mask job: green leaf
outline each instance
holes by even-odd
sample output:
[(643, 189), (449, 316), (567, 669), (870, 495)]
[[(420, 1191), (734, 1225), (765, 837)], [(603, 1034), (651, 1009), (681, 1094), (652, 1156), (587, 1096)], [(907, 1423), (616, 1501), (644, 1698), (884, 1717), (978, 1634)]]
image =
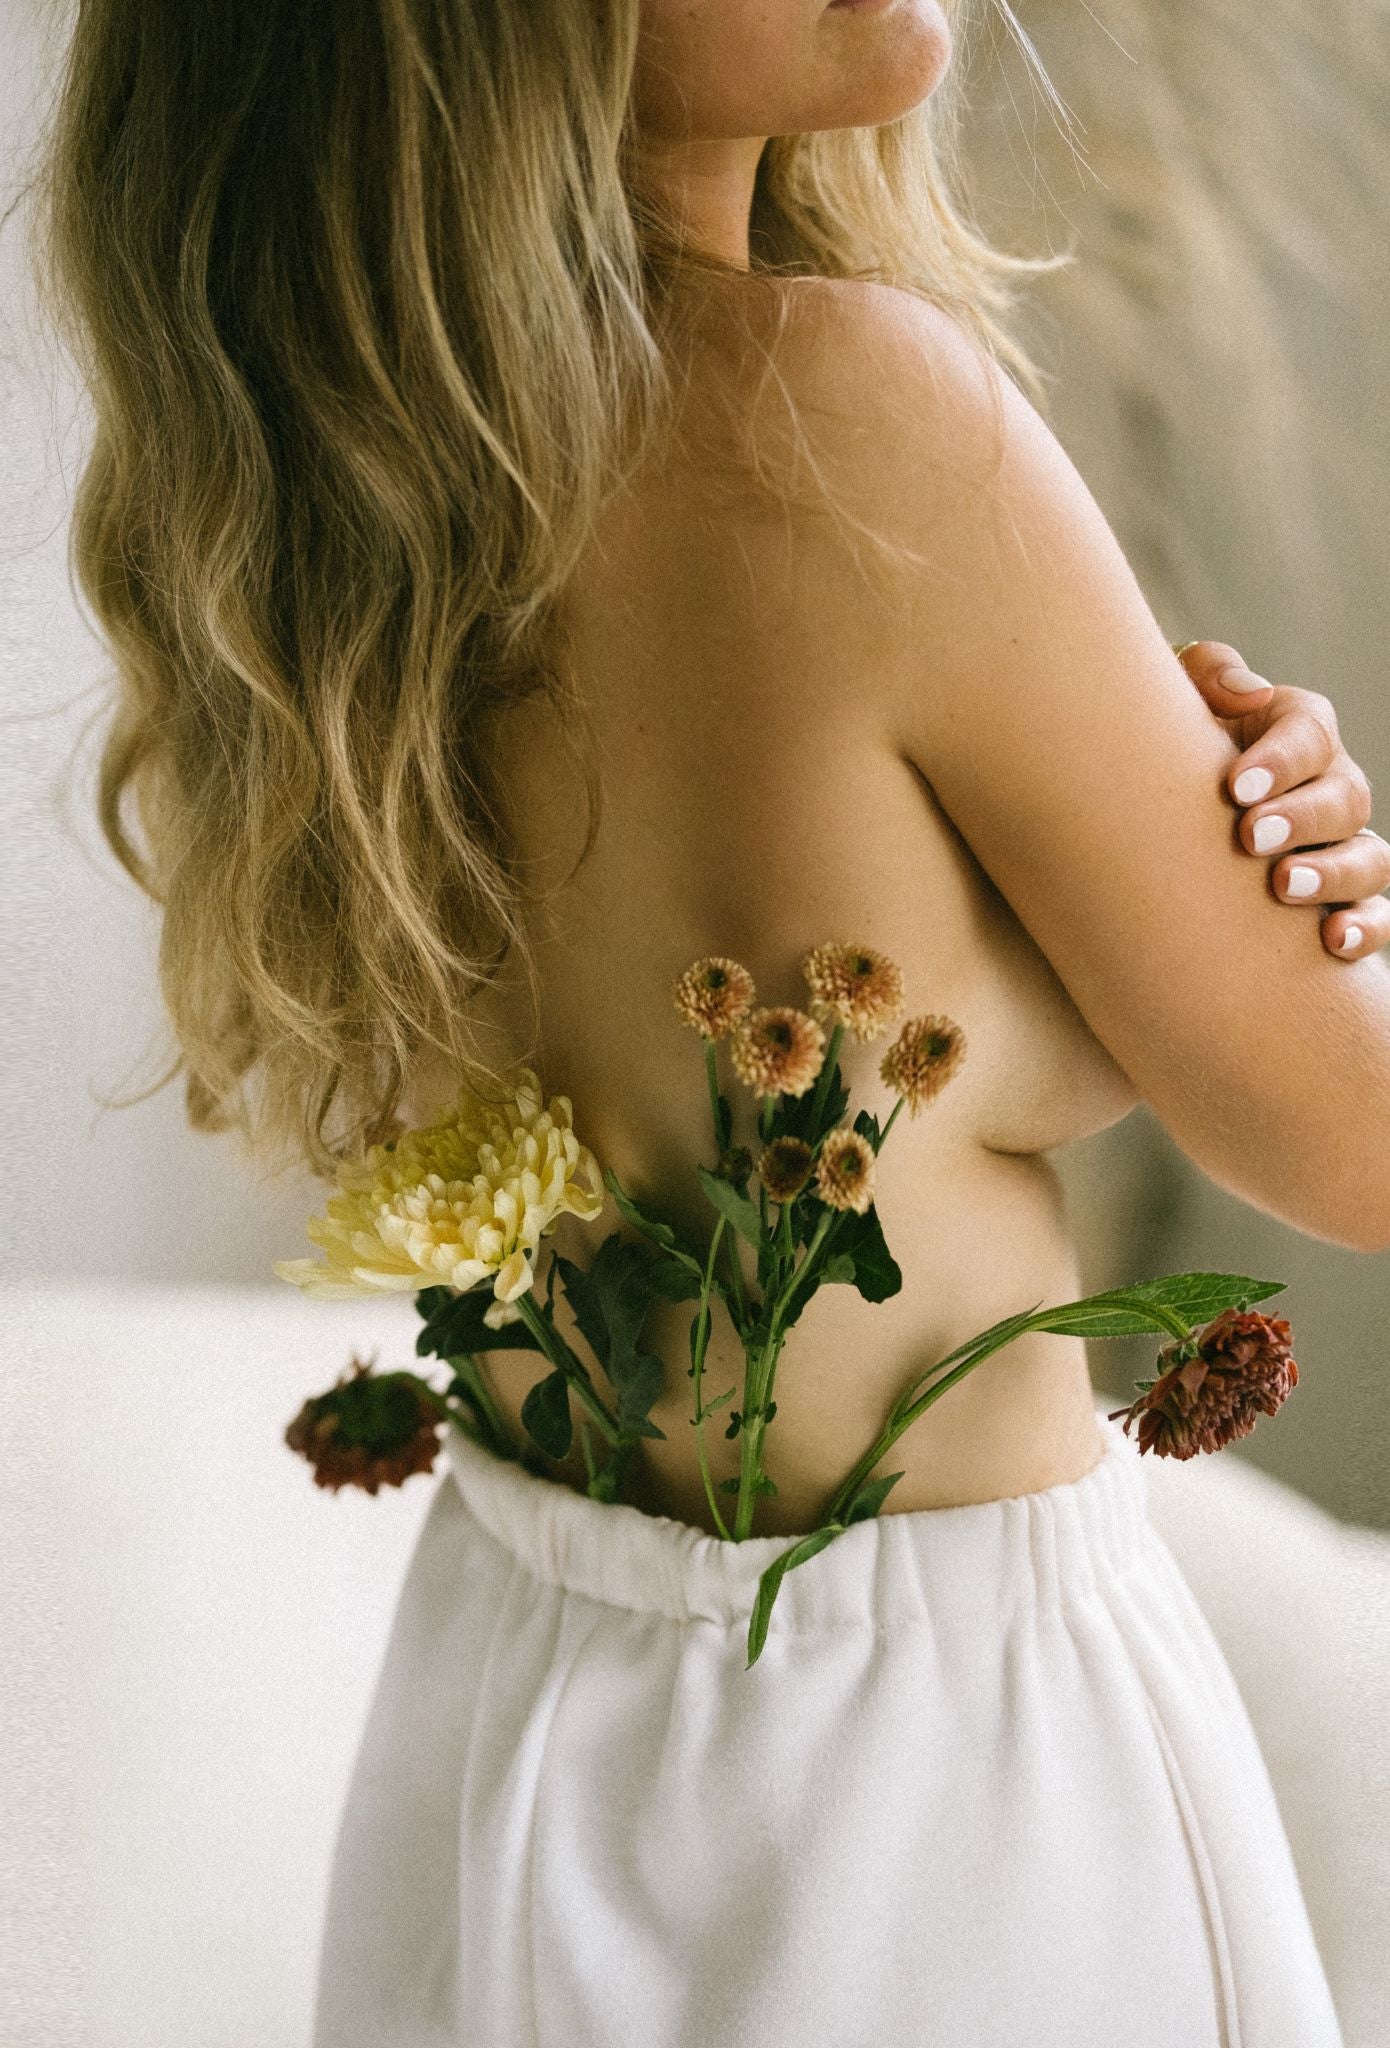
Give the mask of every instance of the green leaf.
[(855, 1117), (852, 1128), (859, 1134), (867, 1138), (876, 1154), (882, 1142), (882, 1135), (876, 1114), (861, 1110)]
[(761, 1245), (763, 1235), (759, 1207), (729, 1183), (701, 1165), (697, 1165), (697, 1173), (708, 1200), (745, 1239), (756, 1247)]
[[(702, 1292), (702, 1276), (676, 1255), (664, 1252), (651, 1256), (648, 1267), (648, 1279), (651, 1292), (665, 1300), (676, 1301), (698, 1299)], [(712, 1299), (722, 1296), (722, 1282), (712, 1279), (710, 1291)]]
[(1144, 1334), (1171, 1334), (1165, 1321), (1152, 1312), (1155, 1301), (1193, 1326), (1203, 1324), (1228, 1307), (1243, 1308), (1284, 1290), (1286, 1283), (1260, 1280), (1238, 1274), (1198, 1272), (1169, 1275), (1092, 1295), (1051, 1309), (1032, 1326), (1044, 1331), (1099, 1339)]
[(529, 1436), (543, 1451), (555, 1458), (565, 1457), (571, 1446), (573, 1433), (568, 1384), (563, 1373), (556, 1370), (534, 1384), (526, 1396), (521, 1409), (521, 1421)]
[(888, 1493), (896, 1482), (905, 1474), (901, 1471), (867, 1481), (857, 1491), (845, 1515), (846, 1525), (877, 1516)]
[(852, 1259), (854, 1266), (854, 1283), (863, 1298), (869, 1301), (880, 1301), (897, 1293), (902, 1288), (902, 1273), (886, 1245), (875, 1203), (861, 1216), (852, 1211), (844, 1212), (843, 1219), (835, 1237), (835, 1251)]
[(749, 1624), (747, 1669), (757, 1661), (765, 1642), (772, 1610), (783, 1579), (787, 1573), (820, 1552), (846, 1528), (847, 1524), (831, 1523), (805, 1536), (778, 1557), (760, 1577), (757, 1594)]
[(847, 1252), (841, 1250), (835, 1252), (825, 1264), (820, 1273), (820, 1279), (823, 1284), (853, 1283), (856, 1276), (855, 1259)]
[(654, 1295), (653, 1267), (658, 1257), (645, 1245), (624, 1241), (614, 1232), (603, 1242), (587, 1270), (556, 1254), (566, 1296), (580, 1331), (594, 1352), (619, 1397), (618, 1420), (621, 1427), (640, 1435), (664, 1438), (664, 1433), (645, 1418), (664, 1385), (664, 1369), (660, 1357), (639, 1347), (638, 1340)]
[(603, 1178), (621, 1215), (627, 1223), (683, 1262), (693, 1266), (697, 1274), (703, 1275), (704, 1261), (680, 1237), (674, 1227), (637, 1203), (623, 1188), (611, 1168), (603, 1168)]
[(812, 1110), (816, 1090), (814, 1086), (798, 1097), (778, 1096), (772, 1136), (790, 1135), (799, 1137), (814, 1147), (821, 1135), (839, 1122), (848, 1105), (849, 1092), (842, 1083), (838, 1060), (827, 1083), (827, 1092), (818, 1117), (812, 1122)]
[(446, 1299), (436, 1306), (424, 1327), (416, 1334), (415, 1349), (418, 1356), (431, 1354), (446, 1357), (452, 1354), (517, 1348), (538, 1351), (542, 1349), (528, 1325), (519, 1319), (492, 1330), (482, 1319), (495, 1300), (493, 1284), (490, 1278), (461, 1294), (442, 1289)]
[(717, 1490), (724, 1493), (737, 1493), (741, 1482), (739, 1476), (734, 1476), (721, 1481)]
[(731, 1387), (710, 1401), (702, 1403), (702, 1413), (707, 1416), (720, 1408), (733, 1398), (737, 1388)]

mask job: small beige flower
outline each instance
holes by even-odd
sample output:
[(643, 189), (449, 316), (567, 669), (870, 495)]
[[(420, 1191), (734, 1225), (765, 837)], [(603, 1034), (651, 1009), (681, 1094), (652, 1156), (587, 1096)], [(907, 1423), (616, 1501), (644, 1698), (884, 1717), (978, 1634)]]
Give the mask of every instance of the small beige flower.
[(946, 1015), (933, 1014), (907, 1021), (885, 1055), (879, 1069), (882, 1081), (907, 1101), (910, 1115), (915, 1116), (919, 1108), (933, 1098), (957, 1070), (965, 1054), (965, 1040), (959, 1026)]
[(769, 1195), (777, 1202), (787, 1202), (797, 1195), (809, 1179), (814, 1161), (813, 1149), (799, 1137), (784, 1135), (777, 1138), (763, 1151), (759, 1163), (759, 1175)]
[(816, 1190), (822, 1201), (833, 1208), (864, 1214), (873, 1199), (875, 1155), (866, 1138), (851, 1128), (842, 1126), (831, 1131), (822, 1142), (816, 1168)]
[(802, 1095), (816, 1082), (822, 1063), (826, 1036), (818, 1022), (807, 1014), (789, 1006), (755, 1008), (730, 1036), (730, 1056), (736, 1075), (758, 1095), (769, 1096), (783, 1093), (793, 1097)]
[(464, 1292), (491, 1275), (494, 1297), (482, 1320), (493, 1329), (520, 1318), (515, 1300), (532, 1286), (538, 1243), (563, 1211), (591, 1221), (601, 1213), (605, 1200), (598, 1161), (573, 1133), (570, 1098), (557, 1094), (545, 1108), (535, 1071), (522, 1067), (511, 1100), (494, 1106), (461, 1086), (455, 1110), (338, 1168), (341, 1192), (328, 1200), (325, 1216), (309, 1218), (305, 1234), (327, 1254), (323, 1262), (305, 1258), (276, 1261), (272, 1270), (314, 1296), (339, 1297), (444, 1284)]
[(801, 968), (812, 993), (810, 1009), (821, 1021), (845, 1024), (862, 1043), (874, 1040), (901, 1015), (905, 1000), (902, 971), (888, 956), (867, 946), (828, 942), (813, 949), (804, 959)]
[(707, 956), (689, 966), (673, 985), (673, 1002), (682, 1019), (708, 1039), (717, 1039), (730, 1031), (752, 1003), (754, 992), (753, 978), (739, 962), (723, 956)]

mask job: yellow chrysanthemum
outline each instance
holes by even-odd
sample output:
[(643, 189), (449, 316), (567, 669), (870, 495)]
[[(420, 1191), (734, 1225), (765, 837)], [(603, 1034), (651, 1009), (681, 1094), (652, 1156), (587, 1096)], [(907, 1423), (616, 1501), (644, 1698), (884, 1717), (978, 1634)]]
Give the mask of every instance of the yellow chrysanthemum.
[(445, 1284), (463, 1292), (492, 1275), (494, 1297), (483, 1319), (493, 1329), (518, 1319), (517, 1297), (532, 1287), (537, 1244), (562, 1212), (593, 1220), (603, 1211), (604, 1193), (597, 1159), (573, 1134), (571, 1100), (558, 1094), (543, 1108), (540, 1081), (532, 1069), (522, 1067), (511, 1102), (490, 1105), (462, 1086), (455, 1109), (430, 1125), (406, 1131), (390, 1145), (374, 1144), (363, 1159), (339, 1168), (340, 1193), (328, 1199), (325, 1215), (309, 1218), (305, 1234), (327, 1254), (323, 1262), (307, 1258), (275, 1261), (273, 1272), (316, 1296), (337, 1297)]

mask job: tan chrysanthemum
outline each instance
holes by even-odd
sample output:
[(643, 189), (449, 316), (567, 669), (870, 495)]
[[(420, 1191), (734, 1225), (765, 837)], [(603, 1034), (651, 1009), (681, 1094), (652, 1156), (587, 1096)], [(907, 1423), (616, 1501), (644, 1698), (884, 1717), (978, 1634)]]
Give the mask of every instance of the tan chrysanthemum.
[(792, 1200), (806, 1184), (811, 1174), (814, 1158), (812, 1148), (799, 1137), (784, 1135), (773, 1140), (762, 1153), (758, 1169), (762, 1183), (774, 1201), (783, 1202)]
[(730, 1056), (736, 1075), (758, 1095), (769, 1096), (782, 1093), (795, 1097), (804, 1094), (818, 1078), (822, 1063), (826, 1036), (816, 1019), (788, 1005), (754, 1009), (735, 1029), (730, 1038)]
[(708, 1039), (717, 1039), (730, 1031), (752, 1004), (755, 984), (747, 969), (735, 960), (721, 956), (707, 956), (690, 965), (672, 986), (673, 1002), (682, 1019)]
[(539, 1240), (563, 1212), (594, 1221), (605, 1202), (598, 1160), (574, 1135), (570, 1098), (556, 1094), (546, 1107), (535, 1070), (522, 1067), (510, 1100), (494, 1106), (461, 1085), (455, 1109), (338, 1169), (340, 1192), (328, 1200), (325, 1215), (308, 1219), (305, 1233), (326, 1255), (324, 1260), (292, 1259), (274, 1261), (273, 1272), (316, 1296), (341, 1297), (382, 1290), (414, 1290), (442, 1282), (462, 1292), (491, 1277), (495, 1297), (482, 1318), (493, 1329), (520, 1318), (517, 1297), (532, 1287)]
[(837, 1127), (826, 1136), (819, 1153), (816, 1172), (816, 1192), (829, 1207), (864, 1214), (873, 1199), (875, 1155), (866, 1138), (849, 1127)]
[(959, 1026), (946, 1015), (932, 1014), (907, 1021), (883, 1058), (879, 1071), (883, 1082), (906, 1100), (910, 1115), (915, 1116), (919, 1108), (933, 1098), (957, 1070), (965, 1054), (965, 1038)]
[(812, 993), (810, 1011), (824, 1022), (844, 1024), (861, 1043), (874, 1040), (901, 1015), (904, 1004), (903, 974), (897, 964), (881, 952), (865, 946), (828, 942), (813, 949), (804, 959), (801, 968)]

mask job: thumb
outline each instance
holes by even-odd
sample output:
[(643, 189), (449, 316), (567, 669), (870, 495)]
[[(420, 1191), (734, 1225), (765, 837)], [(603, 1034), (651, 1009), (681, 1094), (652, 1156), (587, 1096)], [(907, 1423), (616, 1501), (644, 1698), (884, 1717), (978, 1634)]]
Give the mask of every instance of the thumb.
[(1215, 715), (1223, 718), (1240, 716), (1265, 704), (1274, 686), (1248, 669), (1238, 651), (1228, 644), (1210, 639), (1174, 645), (1174, 652), (1185, 671)]

